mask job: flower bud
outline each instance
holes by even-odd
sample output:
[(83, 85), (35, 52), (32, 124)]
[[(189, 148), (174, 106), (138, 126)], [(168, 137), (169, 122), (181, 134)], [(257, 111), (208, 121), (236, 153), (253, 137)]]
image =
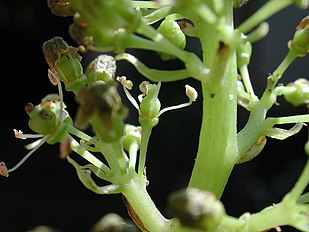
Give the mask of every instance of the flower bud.
[[(169, 15), (163, 20), (157, 29), (157, 31), (161, 33), (163, 35), (171, 42), (177, 47), (181, 49), (184, 49), (186, 45), (186, 37), (179, 25), (174, 19), (174, 15)], [(168, 60), (176, 58), (175, 57), (169, 54), (164, 53), (160, 53), (160, 57), (164, 60)]]
[(145, 81), (141, 83), (140, 88), (143, 93), (144, 93), (144, 96), (141, 101), (140, 108), (140, 117), (144, 118), (157, 118), (161, 107), (161, 104), (158, 98), (158, 94), (160, 86), (158, 83), (158, 85), (154, 84), (150, 84), (146, 81)]
[(128, 124), (125, 125), (125, 130), (123, 138), (123, 146), (126, 151), (129, 151), (131, 145), (134, 144), (138, 145), (138, 147), (140, 147), (141, 141), (141, 127)]
[(107, 82), (113, 80), (115, 76), (116, 68), (116, 63), (113, 57), (108, 55), (102, 54), (104, 55), (100, 55), (88, 65), (85, 71), (86, 76), (87, 74), (88, 82), (89, 84), (93, 83), (98, 80), (103, 80), (101, 81)]
[(288, 46), (290, 50), (290, 51), (294, 52), (297, 56), (302, 57), (306, 55), (309, 51), (309, 16), (306, 17), (302, 19), (302, 20), (296, 28), (296, 31), (294, 35), (293, 40), (289, 41)]
[(297, 106), (309, 103), (309, 82), (307, 79), (303, 78), (300, 78), (295, 81), (291, 83), (287, 84), (287, 86), (289, 89), (289, 91), (287, 91), (284, 93), (284, 97), (286, 100), (287, 101), (296, 106)]
[(214, 194), (210, 192), (202, 191), (198, 189), (193, 188), (189, 188), (175, 192), (170, 195), (168, 199), (168, 211), (171, 216), (175, 217), (179, 220), (182, 225), (193, 228), (208, 231), (213, 231), (219, 224), (221, 220), (225, 213), (224, 205), (218, 200), (216, 198)]
[(57, 16), (62, 16), (64, 17), (69, 16), (73, 16), (75, 12), (73, 10), (71, 7), (70, 2), (69, 0), (48, 0), (47, 4), (53, 14)]
[(243, 65), (248, 65), (250, 63), (250, 59), (252, 51), (252, 47), (250, 42), (246, 42), (239, 44), (236, 51), (237, 57), (237, 63), (238, 67), (245, 66)]

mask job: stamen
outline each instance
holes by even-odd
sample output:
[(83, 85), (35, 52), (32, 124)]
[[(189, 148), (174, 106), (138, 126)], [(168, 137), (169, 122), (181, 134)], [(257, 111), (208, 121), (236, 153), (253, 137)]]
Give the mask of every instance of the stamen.
[(40, 138), (44, 136), (40, 134), (22, 134), (24, 133), (20, 130), (13, 129), (15, 137), (19, 139), (35, 138)]
[(139, 106), (135, 99), (133, 97), (128, 90), (128, 89), (131, 90), (133, 85), (132, 81), (128, 80), (127, 80), (125, 76), (120, 76), (122, 77), (117, 77), (116, 80), (120, 82), (122, 84), (123, 88), (124, 91), (128, 99), (135, 108), (139, 111)]
[(7, 173), (12, 172), (19, 168), (33, 153), (42, 145), (43, 145), (46, 140), (48, 136), (47, 136), (43, 137), (43, 138), (38, 141), (40, 141), (37, 145), (37, 146), (33, 148), (29, 153), (28, 151), (28, 154), (22, 159), (12, 168), (6, 171), (9, 172)]

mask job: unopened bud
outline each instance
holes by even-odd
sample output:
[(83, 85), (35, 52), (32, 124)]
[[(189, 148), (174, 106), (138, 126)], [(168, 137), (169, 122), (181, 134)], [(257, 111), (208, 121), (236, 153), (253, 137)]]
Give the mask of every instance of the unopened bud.
[(306, 79), (304, 78), (300, 78), (295, 81), (286, 85), (289, 91), (287, 91), (284, 93), (284, 97), (286, 100), (287, 101), (296, 106), (307, 104), (309, 103), (309, 81)]

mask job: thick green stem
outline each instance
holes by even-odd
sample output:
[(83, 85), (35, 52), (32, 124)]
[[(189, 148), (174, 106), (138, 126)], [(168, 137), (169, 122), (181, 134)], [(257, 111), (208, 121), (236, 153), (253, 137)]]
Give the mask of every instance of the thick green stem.
[(127, 202), (128, 211), (130, 215), (134, 220), (141, 228), (146, 229), (145, 231), (159, 231), (161, 232), (168, 231), (167, 228), (169, 228), (170, 222), (165, 218), (162, 215), (156, 207), (149, 195), (146, 189), (146, 182), (143, 176), (136, 176), (136, 178), (132, 179), (125, 187), (124, 191), (122, 192)]
[[(237, 72), (236, 57), (233, 52), (223, 54), (220, 60), (220, 53), (222, 49), (226, 49), (225, 45), (220, 44), (221, 40), (216, 29), (216, 25), (207, 25), (207, 30), (199, 29), (203, 32), (200, 35), (203, 40), (201, 41), (204, 55), (204, 63), (211, 68), (209, 76), (205, 75), (205, 81), (202, 81), (203, 101), (203, 111), (202, 122), (199, 141), (199, 146), (197, 156), (189, 184), (189, 187), (194, 187), (213, 192), (219, 199), (222, 194), (225, 186), (232, 170), (237, 159), (236, 121), (237, 107), (237, 92), (236, 88), (237, 78)], [(226, 19), (233, 26), (232, 9), (232, 5), (226, 4)], [(225, 62), (224, 71), (217, 69)], [(215, 89), (211, 88), (214, 84)], [(198, 27), (203, 25), (196, 25)]]

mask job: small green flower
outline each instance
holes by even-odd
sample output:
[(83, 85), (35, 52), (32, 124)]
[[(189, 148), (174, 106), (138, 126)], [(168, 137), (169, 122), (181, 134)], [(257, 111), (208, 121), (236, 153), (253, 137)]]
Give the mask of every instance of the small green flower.
[(81, 63), (81, 57), (78, 53), (78, 49), (74, 47), (70, 46), (60, 37), (55, 37), (43, 43), (42, 48), (46, 61), (50, 68), (53, 74), (59, 78), (65, 85), (65, 89), (69, 91), (78, 91), (81, 87), (87, 83), (87, 78), (83, 73), (83, 69)]
[(139, 105), (129, 92), (128, 89), (132, 89), (133, 83), (129, 80), (127, 80), (125, 76), (115, 78), (123, 85), (124, 91), (127, 97), (133, 105), (139, 112), (139, 119), (142, 125), (145, 121), (152, 127), (156, 126), (159, 121), (159, 116), (168, 111), (182, 108), (191, 105), (196, 99), (198, 95), (196, 90), (192, 87), (188, 85), (185, 85), (185, 92), (189, 99), (189, 102), (173, 106), (168, 107), (161, 109), (161, 105), (160, 101), (158, 97), (161, 86), (161, 81), (156, 84), (151, 84), (147, 81), (143, 81), (139, 86), (142, 93), (137, 97), (140, 103)]

